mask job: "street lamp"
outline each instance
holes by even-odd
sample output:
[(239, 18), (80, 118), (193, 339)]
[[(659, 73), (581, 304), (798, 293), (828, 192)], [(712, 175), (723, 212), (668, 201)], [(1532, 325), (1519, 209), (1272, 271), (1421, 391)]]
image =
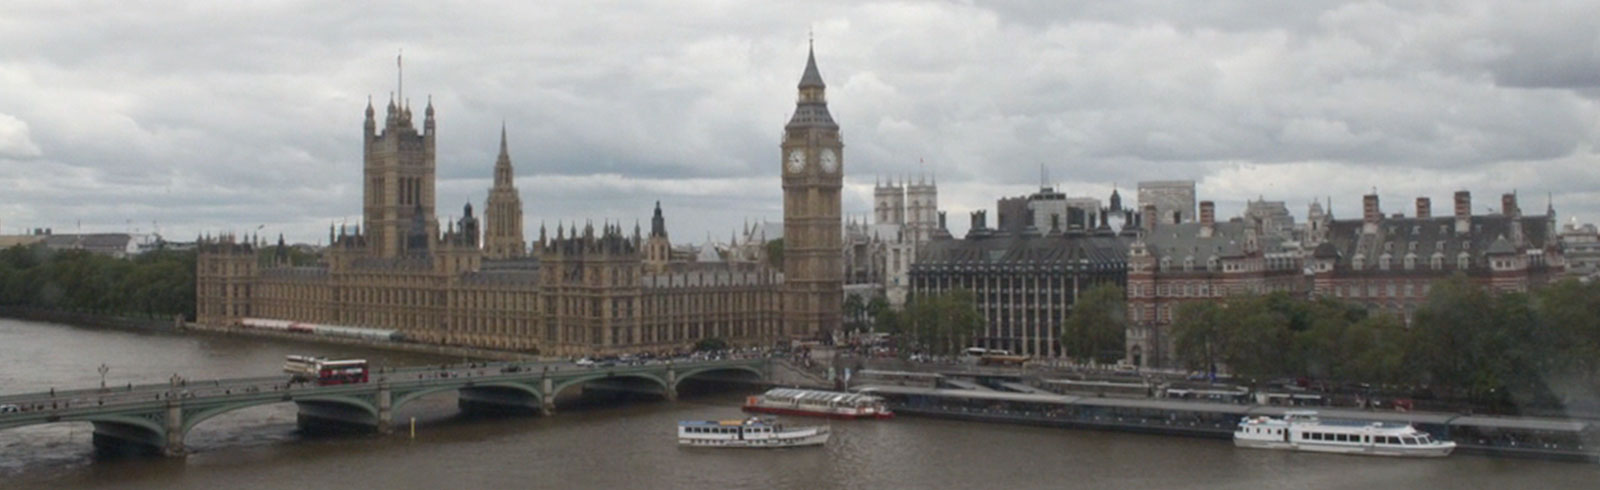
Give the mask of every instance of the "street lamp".
[(97, 369), (101, 377), (101, 388), (103, 391), (106, 387), (106, 375), (110, 369), (106, 364), (102, 363)]

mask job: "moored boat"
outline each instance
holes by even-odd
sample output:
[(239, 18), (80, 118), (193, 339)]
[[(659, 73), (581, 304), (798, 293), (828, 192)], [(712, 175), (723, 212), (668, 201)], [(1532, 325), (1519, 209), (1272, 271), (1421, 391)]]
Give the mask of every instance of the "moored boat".
[(828, 391), (784, 388), (776, 388), (762, 394), (748, 397), (743, 408), (748, 411), (788, 415), (819, 416), (846, 419), (871, 418), (893, 418), (893, 413), (886, 406), (883, 399), (875, 396), (859, 394)]
[(830, 430), (829, 426), (813, 426), (791, 427), (779, 423), (769, 418), (754, 417), (744, 420), (680, 421), (678, 425), (679, 446), (722, 448), (775, 448), (808, 446), (824, 444), (829, 439)]
[(1456, 446), (1455, 442), (1434, 440), (1430, 434), (1417, 430), (1409, 424), (1396, 424), (1377, 422), (1320, 420), (1313, 411), (1290, 411), (1282, 418), (1260, 416), (1243, 418), (1234, 433), (1235, 446), (1242, 447), (1385, 456), (1440, 457), (1449, 455)]

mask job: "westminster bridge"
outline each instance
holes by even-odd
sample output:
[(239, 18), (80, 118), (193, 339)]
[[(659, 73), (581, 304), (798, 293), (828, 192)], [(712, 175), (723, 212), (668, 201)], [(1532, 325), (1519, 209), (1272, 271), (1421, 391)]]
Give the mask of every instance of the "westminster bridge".
[(579, 366), (569, 363), (480, 363), (373, 370), (368, 382), (326, 386), (288, 382), (288, 375), (199, 381), (174, 377), (167, 382), (0, 396), (0, 430), (32, 425), (62, 422), (92, 422), (94, 444), (99, 449), (163, 454), (171, 456), (185, 455), (184, 438), (191, 429), (211, 418), (237, 410), (274, 403), (293, 402), (298, 407), (297, 422), (303, 427), (349, 428), (391, 433), (395, 409), (432, 394), (456, 391), (461, 410), (523, 411), (554, 414), (556, 396), (577, 392), (571, 389), (649, 393), (676, 401), (679, 385), (687, 380), (760, 382), (772, 379), (772, 362), (764, 358), (750, 358), (611, 366)]

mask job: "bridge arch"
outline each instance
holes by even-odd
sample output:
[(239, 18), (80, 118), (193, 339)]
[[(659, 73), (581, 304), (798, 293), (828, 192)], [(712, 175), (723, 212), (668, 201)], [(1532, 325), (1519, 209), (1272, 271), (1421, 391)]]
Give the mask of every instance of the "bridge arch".
[(646, 380), (653, 383), (661, 388), (664, 395), (674, 388), (666, 380), (647, 372), (634, 372), (616, 373), (608, 371), (600, 371), (593, 374), (573, 378), (560, 382), (553, 387), (549, 395), (552, 400), (565, 390), (571, 387), (585, 384), (590, 382), (604, 380), (639, 379)]
[(149, 416), (142, 416), (138, 414), (98, 414), (70, 415), (63, 417), (55, 417), (31, 418), (15, 422), (0, 424), (0, 431), (27, 427), (60, 423), (74, 423), (79, 422), (119, 424), (137, 427), (162, 435), (165, 431), (163, 420), (153, 411)]
[(408, 391), (392, 400), (391, 410), (397, 410), (409, 403), (426, 396), (447, 391), (458, 391), (463, 389), (480, 388), (494, 388), (507, 389), (528, 394), (539, 400), (543, 400), (543, 392), (531, 385), (534, 381), (526, 383), (512, 382), (499, 382), (477, 383), (469, 385), (451, 385), (433, 386), (412, 391)]
[(150, 431), (154, 434), (159, 434), (164, 435), (166, 431), (165, 427), (161, 420), (134, 415), (121, 415), (107, 414), (105, 415), (96, 415), (79, 418), (69, 418), (61, 421), (85, 421), (93, 423), (105, 423), (118, 424), (137, 427)]
[(280, 403), (295, 402), (315, 402), (328, 403), (351, 407), (367, 413), (376, 418), (378, 414), (378, 409), (371, 401), (358, 397), (342, 395), (318, 395), (289, 398), (276, 397), (247, 400), (185, 412), (182, 423), (182, 432), (185, 437), (196, 426), (210, 419), (223, 414), (243, 409)]
[(685, 381), (705, 374), (719, 372), (738, 372), (752, 375), (755, 380), (761, 380), (766, 378), (766, 373), (756, 366), (744, 364), (737, 365), (726, 365), (697, 367), (685, 370), (677, 373), (675, 382), (671, 389), (676, 390)]

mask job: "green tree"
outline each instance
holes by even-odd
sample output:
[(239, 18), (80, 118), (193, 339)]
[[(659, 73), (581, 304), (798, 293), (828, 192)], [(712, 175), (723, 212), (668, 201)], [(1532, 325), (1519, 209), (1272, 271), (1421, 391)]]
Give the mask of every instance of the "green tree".
[(1108, 283), (1095, 286), (1081, 295), (1072, 307), (1072, 312), (1063, 324), (1060, 335), (1063, 352), (1074, 359), (1108, 363), (1115, 362), (1123, 357), (1126, 343), (1126, 312), (1124, 290), (1115, 284)]
[(1171, 329), (1174, 340), (1174, 356), (1184, 366), (1190, 369), (1215, 372), (1225, 343), (1221, 320), (1221, 307), (1217, 302), (1183, 302), (1177, 309)]
[(194, 252), (154, 251), (129, 259), (120, 259), (79, 250), (68, 250), (52, 253), (42, 247), (12, 247), (0, 252), (0, 304), (124, 316), (168, 317), (179, 314), (193, 319), (195, 296)]
[(930, 353), (940, 355), (953, 355), (965, 348), (982, 328), (983, 320), (977, 311), (973, 294), (964, 290), (955, 290), (934, 295), (915, 297), (908, 304), (900, 319), (902, 331), (910, 340)]
[(1270, 310), (1270, 306), (1260, 302), (1248, 301), (1235, 308), (1231, 305), (1220, 314), (1222, 319), (1221, 332), (1223, 358), (1230, 371), (1236, 374), (1260, 376), (1269, 376), (1288, 373), (1288, 355), (1292, 340), (1287, 320), (1281, 313)]
[(1398, 318), (1390, 315), (1379, 315), (1345, 326), (1336, 342), (1330, 346), (1331, 358), (1335, 359), (1332, 370), (1325, 377), (1349, 381), (1359, 381), (1379, 383), (1392, 383), (1404, 380), (1404, 367), (1407, 332)]
[(1593, 392), (1595, 386), (1600, 385), (1600, 283), (1584, 284), (1576, 280), (1568, 279), (1539, 290), (1532, 297), (1533, 306), (1543, 321), (1543, 334), (1535, 338), (1544, 351), (1549, 352), (1544, 371), (1553, 382), (1552, 387), (1560, 396), (1569, 397)]
[(882, 316), (887, 312), (891, 312), (891, 308), (885, 296), (880, 293), (871, 298), (865, 306), (864, 313), (867, 319), (876, 331), (886, 332), (891, 331), (884, 324)]
[(846, 323), (846, 330), (851, 331), (861, 330), (865, 322), (864, 318), (866, 310), (866, 304), (859, 295), (851, 294), (846, 294), (846, 298), (843, 307)]
[(779, 239), (771, 240), (765, 243), (766, 257), (768, 265), (777, 268), (782, 269), (784, 260), (784, 239)]

